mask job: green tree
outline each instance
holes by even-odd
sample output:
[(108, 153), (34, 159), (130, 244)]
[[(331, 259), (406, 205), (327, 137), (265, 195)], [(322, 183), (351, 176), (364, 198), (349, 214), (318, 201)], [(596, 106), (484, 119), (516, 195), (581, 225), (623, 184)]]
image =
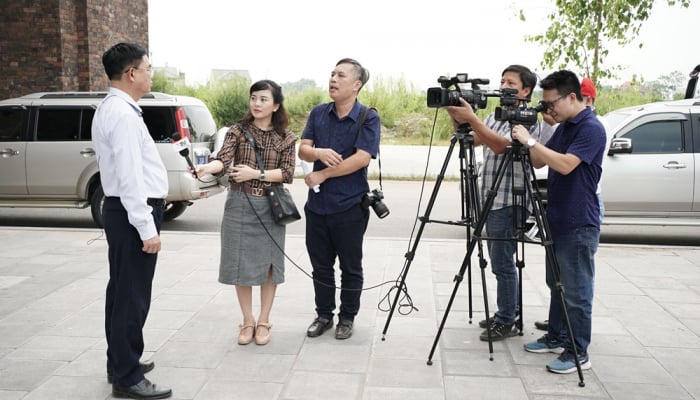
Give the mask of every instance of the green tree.
[[(527, 40), (547, 47), (540, 65), (544, 68), (579, 68), (581, 74), (588, 76), (597, 84), (601, 78), (610, 78), (615, 76), (615, 71), (621, 69), (620, 65), (605, 67), (604, 60), (609, 54), (607, 43), (615, 42), (621, 46), (628, 45), (637, 39), (642, 23), (648, 19), (654, 5), (655, 0), (555, 0), (556, 9), (549, 14), (548, 18), (551, 23), (544, 33), (532, 36), (526, 36)], [(669, 6), (680, 5), (687, 8), (691, 0), (665, 0)], [(525, 20), (524, 10), (520, 10), (520, 20)], [(640, 41), (639, 48), (644, 45)]]
[(236, 76), (232, 78), (213, 82), (209, 81), (204, 89), (198, 97), (206, 103), (216, 122), (218, 127), (234, 125), (249, 109), (249, 90), (251, 83), (247, 78)]

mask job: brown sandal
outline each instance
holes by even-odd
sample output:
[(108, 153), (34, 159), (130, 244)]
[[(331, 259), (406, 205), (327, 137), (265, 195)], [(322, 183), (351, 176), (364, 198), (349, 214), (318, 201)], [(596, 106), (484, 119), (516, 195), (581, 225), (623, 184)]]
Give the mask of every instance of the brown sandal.
[[(238, 344), (241, 345), (246, 345), (252, 342), (254, 338), (255, 334), (255, 326), (253, 325), (246, 325), (240, 324), (239, 326), (240, 330), (238, 338)], [(250, 332), (251, 333), (247, 334), (243, 332), (250, 328)]]
[[(255, 341), (257, 345), (266, 345), (270, 340), (270, 332), (272, 325), (268, 323), (265, 323), (259, 322), (256, 327), (255, 332)], [(260, 327), (266, 328), (267, 332), (265, 335), (261, 334), (260, 333)]]

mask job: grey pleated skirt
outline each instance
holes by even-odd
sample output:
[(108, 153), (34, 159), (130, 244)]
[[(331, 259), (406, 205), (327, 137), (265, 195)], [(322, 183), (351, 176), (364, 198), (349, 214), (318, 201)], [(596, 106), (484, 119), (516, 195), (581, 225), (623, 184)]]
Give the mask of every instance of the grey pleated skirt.
[(276, 285), (284, 282), (284, 250), (286, 227), (273, 222), (268, 200), (265, 196), (260, 197), (233, 190), (228, 190), (221, 228), (221, 254), (220, 261), (219, 282), (225, 284), (252, 286), (263, 285), (267, 280), (267, 275), (270, 268), (272, 269), (272, 282)]

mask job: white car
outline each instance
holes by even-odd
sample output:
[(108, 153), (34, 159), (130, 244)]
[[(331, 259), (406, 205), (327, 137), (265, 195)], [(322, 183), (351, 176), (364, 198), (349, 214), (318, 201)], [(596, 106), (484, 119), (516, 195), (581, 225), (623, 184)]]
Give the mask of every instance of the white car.
[(604, 224), (700, 225), (700, 150), (700, 99), (686, 99), (677, 101), (660, 102), (620, 109), (609, 113), (604, 116), (610, 127), (611, 140), (608, 152), (604, 157), (601, 184), (605, 207)]
[[(90, 208), (95, 225), (102, 226), (101, 208), (104, 198), (95, 156), (91, 141), (91, 125), (96, 107), (105, 96), (106, 92), (57, 92), (31, 94), (22, 97), (0, 101), (0, 207), (81, 208)], [(193, 201), (222, 193), (225, 189), (211, 176), (194, 179), (185, 160), (179, 152), (186, 149), (193, 162), (206, 163), (208, 153), (217, 151), (216, 127), (213, 117), (204, 103), (196, 98), (158, 93), (151, 93), (138, 101), (143, 111), (143, 118), (155, 142), (168, 173), (169, 186), (164, 219), (171, 220), (181, 215)], [(176, 151), (171, 143), (175, 133), (188, 139), (191, 145)]]
[[(700, 225), (700, 135), (700, 98), (661, 102), (623, 108), (608, 113), (603, 118), (608, 130), (608, 150), (603, 157), (601, 191), (605, 207), (605, 215), (602, 223), (612, 225), (664, 225), (691, 226)], [(536, 184), (546, 197), (547, 167), (536, 170)]]

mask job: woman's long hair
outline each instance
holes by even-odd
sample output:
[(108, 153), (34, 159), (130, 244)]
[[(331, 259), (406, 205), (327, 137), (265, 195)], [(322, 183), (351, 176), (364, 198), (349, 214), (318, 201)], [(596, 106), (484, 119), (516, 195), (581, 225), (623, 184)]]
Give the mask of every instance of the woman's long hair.
[[(272, 113), (272, 121), (273, 129), (279, 134), (283, 136), (286, 135), (287, 128), (289, 124), (289, 118), (286, 110), (284, 106), (284, 98), (281, 87), (275, 82), (271, 80), (262, 80), (255, 82), (250, 88), (249, 93), (251, 96), (253, 92), (264, 90), (270, 90), (273, 96), (273, 103), (279, 106), (277, 110)], [(245, 125), (249, 125), (253, 123), (254, 118), (249, 109), (243, 117), (238, 122)]]

